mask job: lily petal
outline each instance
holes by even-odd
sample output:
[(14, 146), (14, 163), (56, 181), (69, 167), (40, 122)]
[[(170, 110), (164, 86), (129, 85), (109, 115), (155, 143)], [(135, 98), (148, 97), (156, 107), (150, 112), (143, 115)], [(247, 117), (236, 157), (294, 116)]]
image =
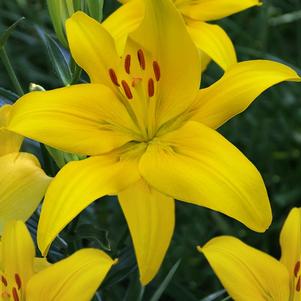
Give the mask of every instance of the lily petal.
[(136, 160), (125, 160), (119, 161), (118, 158), (106, 156), (96, 156), (80, 161), (71, 162), (64, 166), (57, 175), (49, 187), (45, 196), (39, 221), (37, 238), (39, 247), (43, 255), (45, 256), (51, 243), (63, 228), (83, 210), (95, 200), (107, 194), (116, 194), (138, 180), (140, 176), (138, 172)]
[(184, 15), (189, 18), (200, 21), (204, 21), (215, 20), (223, 18), (236, 13), (247, 9), (251, 7), (261, 5), (261, 1), (259, 0), (207, 0), (187, 1), (175, 0), (176, 5), (182, 13)]
[(277, 301), (289, 300), (288, 274), (286, 270), (285, 266), (272, 257), (245, 244), (236, 238), (228, 236), (221, 236), (211, 240), (202, 248), (198, 250), (203, 253), (209, 262), (214, 271), (231, 297), (237, 301), (266, 301), (270, 300)]
[(161, 70), (161, 77), (158, 83), (159, 96), (158, 97), (159, 101), (156, 108), (157, 116), (159, 125), (182, 113), (191, 103), (195, 97), (200, 83), (201, 64), (198, 52), (186, 29), (183, 19), (171, 1), (160, 1), (146, 0), (145, 15), (138, 29), (134, 32), (129, 34), (129, 37), (137, 43), (145, 51), (151, 54), (154, 60), (158, 62)]
[(114, 40), (112, 37), (101, 24), (81, 11), (78, 11), (71, 16), (66, 22), (66, 32), (72, 56), (80, 67), (81, 66), (88, 74), (92, 83), (102, 83), (110, 87), (114, 87), (110, 79), (108, 71), (111, 68), (115, 69), (119, 61), (119, 58), (115, 46)]
[(18, 152), (20, 148), (23, 141), (23, 137), (17, 134), (7, 130), (6, 128), (9, 122), (11, 113), (12, 106), (10, 105), (5, 105), (0, 108), (0, 142), (1, 140), (0, 148), (0, 156), (5, 155), (9, 153), (16, 152)]
[(165, 254), (170, 243), (174, 228), (175, 220), (175, 216), (174, 199), (160, 193), (152, 188), (145, 182), (145, 181), (142, 180), (132, 185), (118, 194), (119, 201), (126, 218), (131, 234), (137, 258), (140, 274), (140, 278), (143, 285), (145, 285), (151, 281), (158, 271), (164, 258)]
[(42, 199), (51, 180), (51, 178), (47, 176), (41, 168), (39, 163), (35, 156), (27, 153), (12, 153), (1, 157), (0, 158), (0, 233), (6, 221), (19, 219), (25, 221), (30, 217), (39, 204)]
[(118, 54), (123, 55), (127, 37), (129, 33), (135, 31), (141, 22), (143, 18), (144, 14), (144, 1), (138, 0), (133, 0), (124, 5), (123, 5), (115, 11), (102, 22), (103, 27), (107, 30), (114, 39)]
[(151, 144), (140, 160), (139, 169), (142, 175), (150, 185), (159, 191), (180, 200), (209, 208), (223, 213), (241, 222), (251, 229), (262, 233), (269, 227), (272, 218), (270, 205), (264, 183), (259, 173), (250, 161), (237, 149), (217, 132), (197, 122), (187, 122), (183, 127), (159, 138), (157, 143)]
[(192, 21), (187, 21), (187, 28), (193, 40), (198, 48), (204, 52), (218, 64), (222, 69), (226, 70), (233, 65), (237, 63), (236, 53), (233, 45), (230, 39), (224, 30), (220, 26), (191, 20)]
[(26, 300), (33, 301), (38, 301), (42, 300), (49, 301), (58, 301), (75, 300), (88, 301), (92, 298), (100, 284), (110, 269), (114, 262), (110, 257), (100, 250), (92, 249), (82, 249), (66, 259), (54, 264), (38, 273), (31, 278), (28, 284), (26, 292)]
[(296, 286), (301, 276), (301, 267), (300, 269), (301, 261), (301, 208), (293, 208), (290, 212), (283, 226), (280, 236), (280, 241), (282, 254), (281, 255), (281, 261), (287, 268), (289, 273), (290, 279), (290, 283), (292, 295), (296, 295), (294, 301), (300, 300), (301, 293), (300, 290), (297, 294)]
[(265, 90), (274, 85), (283, 81), (300, 81), (300, 78), (294, 70), (282, 64), (276, 62), (264, 60), (256, 60), (252, 61), (248, 61), (236, 64), (226, 71), (222, 78), (208, 88), (200, 90), (196, 105), (196, 113), (193, 119), (202, 123), (212, 128), (217, 128), (236, 115), (243, 111)]
[(32, 92), (20, 98), (13, 108), (10, 123), (8, 129), (67, 152), (94, 155), (110, 151), (121, 146), (134, 138), (131, 136), (134, 126), (123, 104), (117, 99), (115, 95), (108, 87), (97, 84), (82, 84), (53, 90), (45, 92)]
[(5, 224), (5, 225), (1, 241), (2, 241), (1, 246), (2, 255), (1, 257), (2, 263), (2, 267), (4, 271), (5, 277), (9, 277), (8, 282), (11, 283), (15, 283), (16, 275), (17, 273), (19, 277), (23, 289), (33, 273), (33, 265), (35, 253), (35, 247), (29, 232), (23, 222), (12, 220)]

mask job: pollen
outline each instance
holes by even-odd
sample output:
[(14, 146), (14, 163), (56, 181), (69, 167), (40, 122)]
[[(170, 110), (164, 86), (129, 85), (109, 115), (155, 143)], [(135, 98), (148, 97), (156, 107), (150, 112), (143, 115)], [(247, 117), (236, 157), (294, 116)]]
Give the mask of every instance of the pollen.
[(300, 269), (300, 261), (297, 261), (294, 268), (294, 273), (295, 277), (297, 277), (299, 273)]
[(125, 80), (121, 80), (123, 81), (121, 82), (124, 92), (128, 99), (132, 99), (133, 97), (131, 90), (128, 84)]
[(301, 280), (299, 275), (296, 285), (296, 291), (299, 292), (300, 292), (301, 286)]
[(137, 55), (140, 66), (144, 71), (146, 66), (145, 60), (145, 57), (142, 49), (140, 49), (137, 51)]
[(129, 55), (130, 54), (126, 55), (125, 59), (124, 66), (126, 73), (130, 74), (131, 57), (130, 55)]
[(2, 275), (1, 278), (2, 283), (7, 287), (8, 283), (6, 278)]
[(113, 69), (109, 69), (109, 74), (110, 78), (114, 85), (115, 84), (116, 86), (120, 86), (118, 82), (118, 79), (116, 74), (114, 70)]
[(159, 81), (161, 76), (160, 67), (157, 61), (153, 61), (153, 69), (156, 81)]
[(16, 288), (14, 287), (13, 286), (12, 293), (12, 294), (14, 301), (20, 301), (20, 299)]
[(152, 78), (151, 77), (148, 81), (148, 96), (150, 97), (154, 96), (154, 82)]
[(20, 290), (22, 285), (21, 279), (19, 274), (17, 272), (15, 275), (15, 281), (17, 285), (18, 290)]

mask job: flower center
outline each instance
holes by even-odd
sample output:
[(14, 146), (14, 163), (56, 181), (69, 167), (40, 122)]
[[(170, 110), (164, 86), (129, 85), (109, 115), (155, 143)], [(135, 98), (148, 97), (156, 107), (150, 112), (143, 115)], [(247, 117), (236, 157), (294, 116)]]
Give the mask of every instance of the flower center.
[(300, 260), (298, 260), (295, 265), (294, 268), (295, 285), (295, 291), (299, 293), (301, 289), (301, 282), (300, 267), (301, 263), (300, 265)]
[(22, 299), (22, 290), (21, 292), (22, 287), (22, 283), (20, 275), (17, 273), (15, 273), (14, 278), (12, 281), (8, 281), (8, 279), (5, 275), (1, 275), (1, 283), (2, 281), (0, 297), (1, 295), (1, 300), (6, 301), (10, 300), (15, 301), (21, 301)]
[(118, 97), (121, 101), (136, 124), (142, 137), (141, 141), (151, 140), (154, 136), (156, 131), (156, 110), (158, 98), (158, 92), (159, 88), (158, 84), (161, 78), (161, 70), (158, 61), (153, 59), (151, 56), (140, 48), (134, 48), (129, 49), (121, 59), (118, 69), (110, 68), (108, 70), (109, 78), (116, 88)]

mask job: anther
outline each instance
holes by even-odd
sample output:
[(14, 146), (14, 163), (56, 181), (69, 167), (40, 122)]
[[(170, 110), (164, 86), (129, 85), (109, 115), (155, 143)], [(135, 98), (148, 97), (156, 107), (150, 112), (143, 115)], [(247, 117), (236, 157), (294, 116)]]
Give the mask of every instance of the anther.
[(2, 275), (1, 278), (2, 283), (6, 286), (8, 285), (7, 279)]
[(125, 93), (128, 99), (132, 99), (133, 97), (133, 95), (132, 94), (129, 86), (125, 80), (124, 81), (123, 79), (121, 83)]
[(161, 76), (160, 67), (157, 61), (153, 61), (153, 68), (156, 80), (157, 81), (159, 81)]
[(152, 78), (150, 78), (148, 82), (148, 93), (149, 97), (155, 96), (154, 95), (154, 82)]
[(20, 275), (16, 273), (15, 276), (15, 281), (17, 285), (18, 290), (22, 289), (21, 288), (22, 283), (21, 280)]
[(13, 287), (12, 292), (12, 294), (14, 301), (20, 301), (18, 293), (15, 287)]
[(130, 73), (130, 67), (131, 61), (131, 57), (128, 53), (128, 55), (126, 55), (124, 65), (125, 70), (129, 75)]
[(143, 49), (139, 49), (137, 53), (138, 59), (140, 66), (144, 71), (145, 69), (145, 59), (144, 54), (142, 50)]
[(113, 83), (114, 84), (117, 86), (120, 86), (118, 82), (117, 76), (114, 70), (113, 69), (109, 69), (109, 75), (111, 79), (111, 80)]
[(297, 277), (300, 270), (300, 261), (297, 261), (294, 268), (294, 273), (295, 277)]
[(301, 280), (299, 275), (298, 280), (296, 286), (296, 291), (299, 292), (300, 292), (301, 286)]

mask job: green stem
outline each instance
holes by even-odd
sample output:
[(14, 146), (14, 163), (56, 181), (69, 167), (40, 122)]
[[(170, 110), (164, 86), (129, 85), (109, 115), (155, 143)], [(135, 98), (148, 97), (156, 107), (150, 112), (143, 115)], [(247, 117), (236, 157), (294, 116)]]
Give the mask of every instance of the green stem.
[(11, 63), (4, 46), (1, 48), (0, 49), (0, 57), (5, 67), (12, 82), (16, 90), (19, 95), (24, 95), (24, 92), (22, 88), (14, 70)]

